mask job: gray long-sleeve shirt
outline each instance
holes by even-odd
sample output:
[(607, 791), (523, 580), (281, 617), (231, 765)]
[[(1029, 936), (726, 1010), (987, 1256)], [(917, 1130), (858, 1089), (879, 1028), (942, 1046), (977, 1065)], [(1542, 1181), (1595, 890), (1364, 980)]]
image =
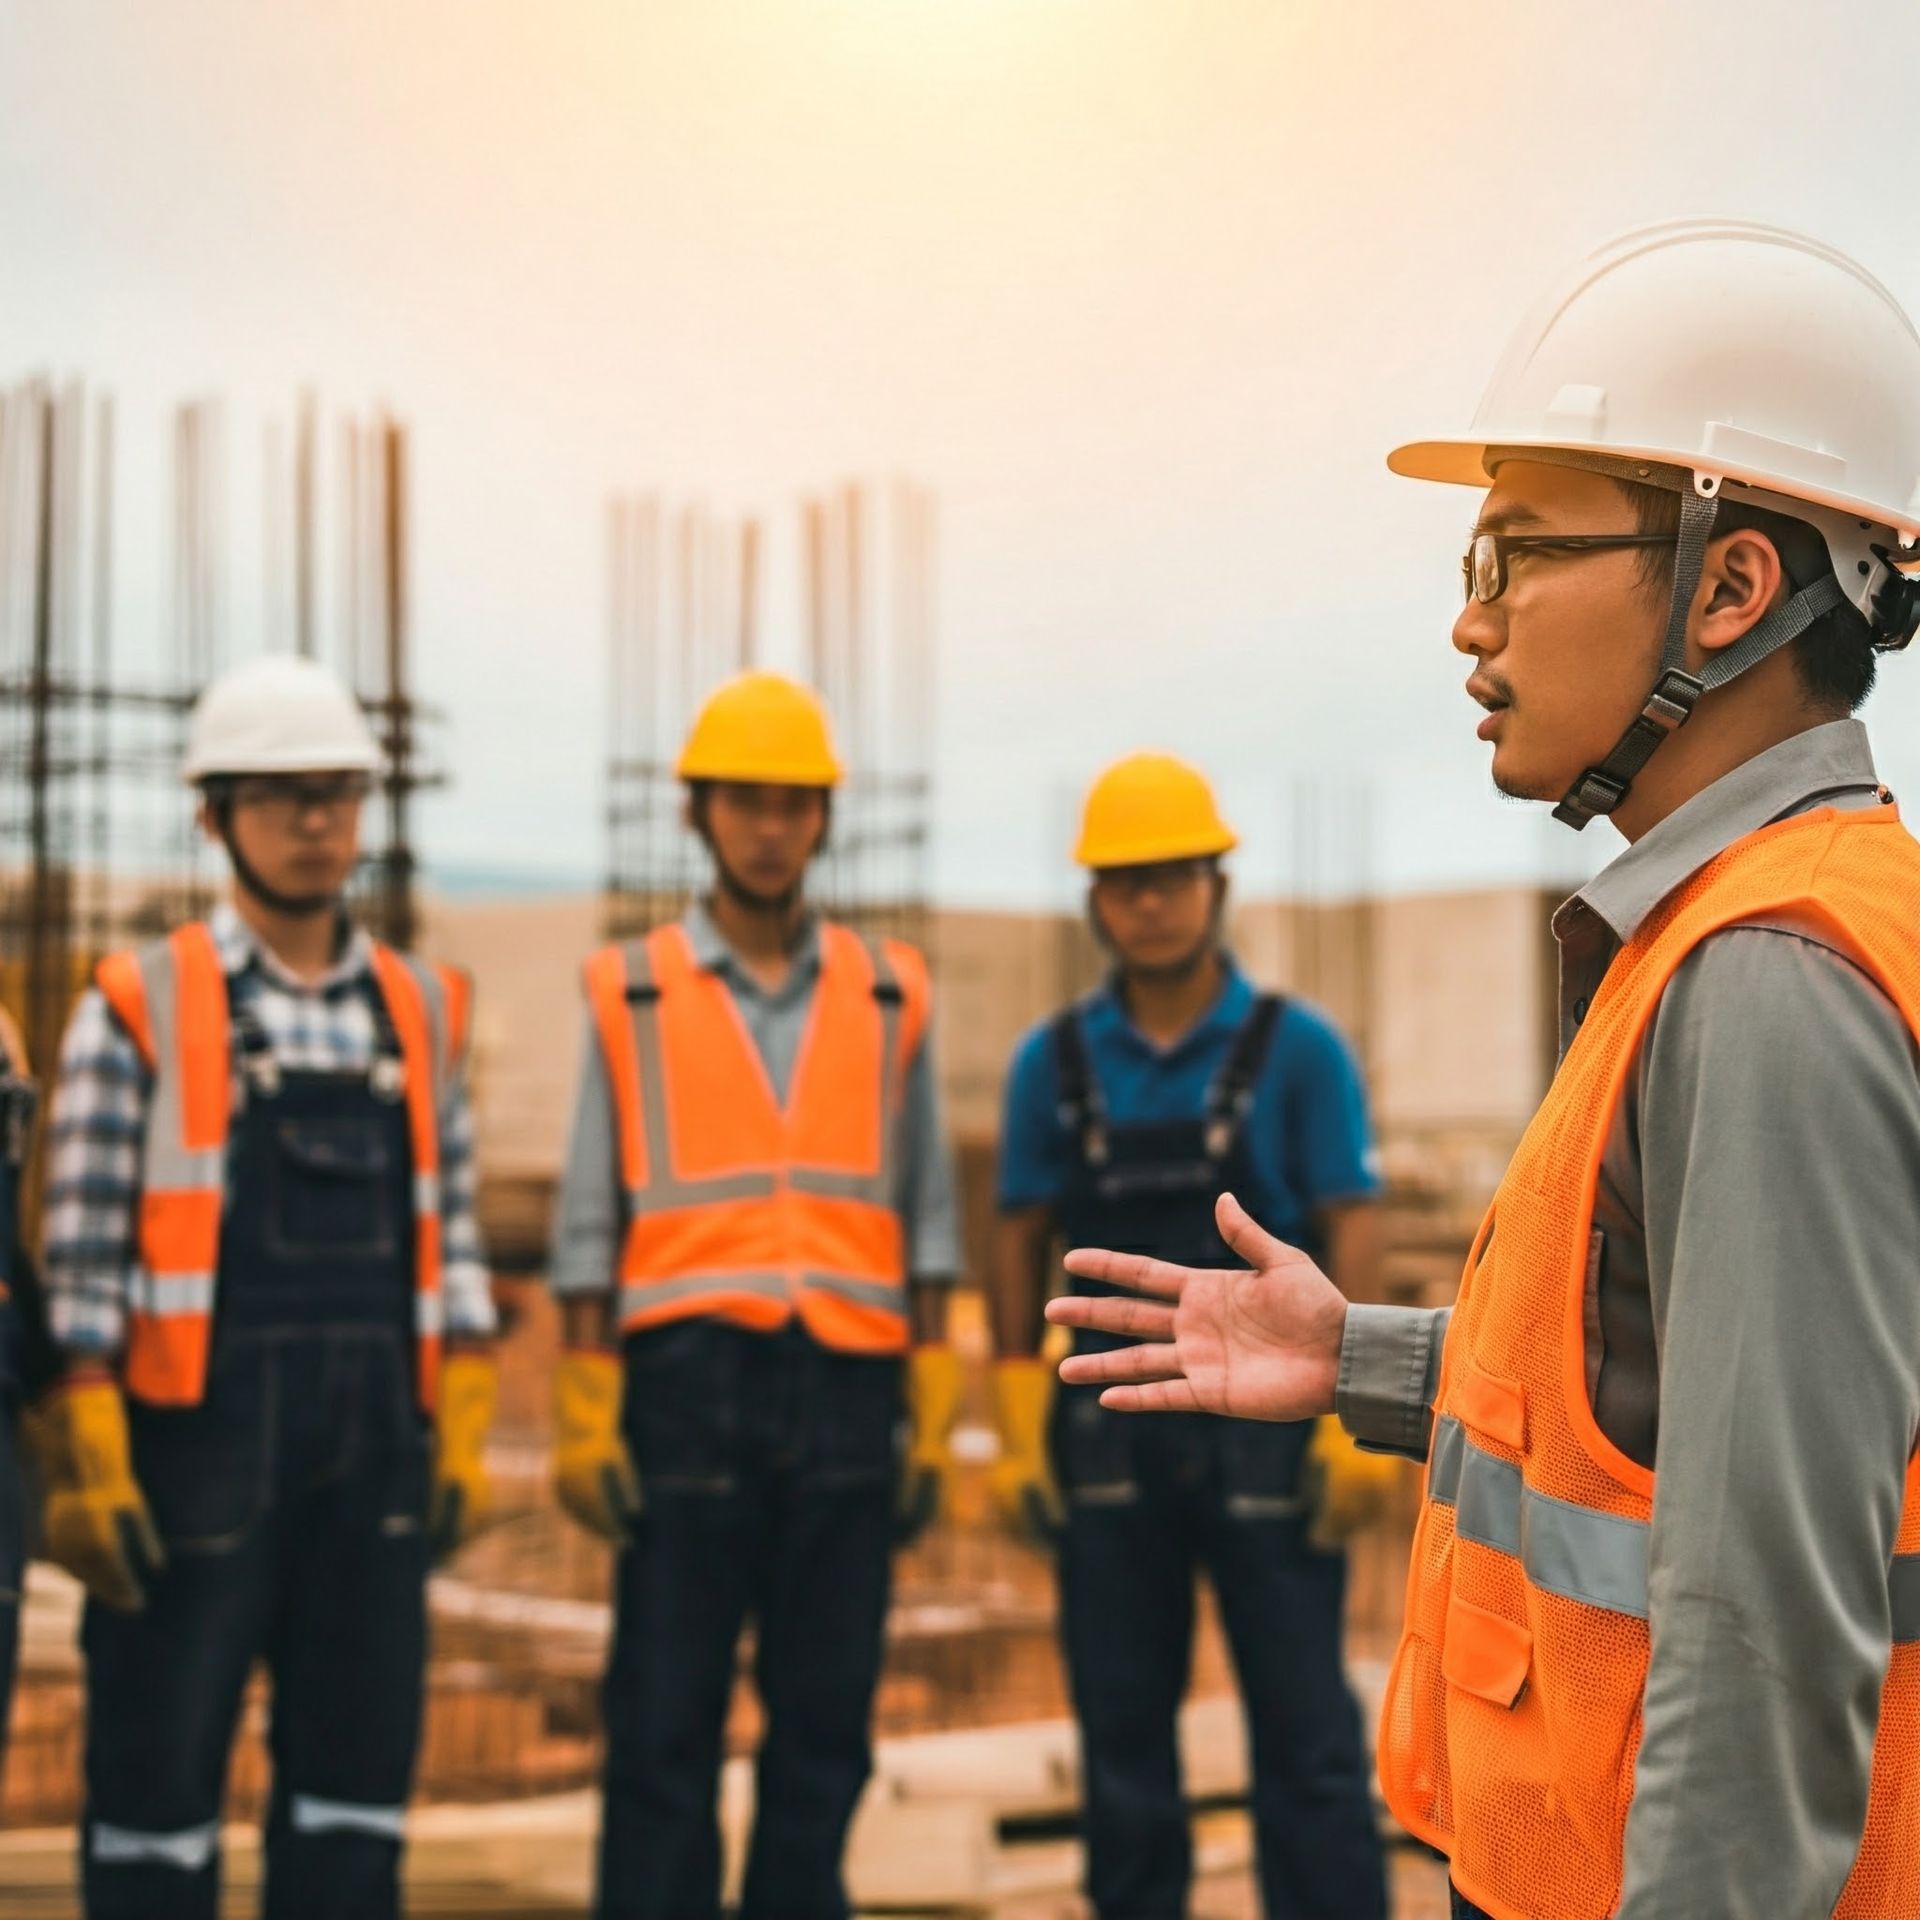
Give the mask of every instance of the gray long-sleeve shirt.
[[(614, 1285), (625, 1220), (613, 1099), (595, 1027), (589, 1014), (568, 1152), (558, 1202), (550, 1283), (560, 1296), (605, 1296)], [(910, 1062), (899, 1118), (900, 1211), (905, 1229), (909, 1274), (916, 1284), (949, 1283), (959, 1274), (961, 1261), (950, 1154), (941, 1128), (930, 1025)], [(817, 921), (806, 926), (784, 982), (768, 991), (738, 959), (704, 907), (696, 904), (682, 921), (698, 965), (718, 975), (729, 988), (778, 1098), (785, 1099), (821, 971)]]
[[(1605, 1148), (1594, 1222), (1601, 1239), (1588, 1312), (1587, 1379), (1599, 1425), (1625, 1453), (1656, 1468), (1649, 1579), (1651, 1654), (1618, 1920), (1755, 1920), (1831, 1914), (1859, 1847), (1889, 1639), (1888, 1574), (1908, 1458), (1920, 1433), (1920, 1060), (1902, 1018), (1877, 985), (1810, 928), (1772, 921), (1728, 928), (1703, 942), (1673, 976), (1644, 1037)], [(1633, 845), (1557, 914), (1563, 1054), (1613, 956), (1664, 897), (1737, 838), (1810, 807), (1880, 805), (1865, 729), (1846, 720), (1809, 730), (1726, 775)], [(1353, 1306), (1341, 1355), (1339, 1414), (1363, 1443), (1424, 1458), (1448, 1311)]]

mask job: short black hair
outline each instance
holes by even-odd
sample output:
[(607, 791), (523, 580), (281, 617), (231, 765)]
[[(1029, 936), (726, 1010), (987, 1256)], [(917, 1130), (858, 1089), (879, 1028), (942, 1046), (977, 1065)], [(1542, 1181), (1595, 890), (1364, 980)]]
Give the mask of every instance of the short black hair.
[[(1877, 657), (1868, 621), (1850, 601), (1844, 601), (1818, 618), (1788, 646), (1802, 691), (1811, 703), (1837, 715), (1855, 713), (1871, 693), (1877, 677)], [(1765, 533), (1776, 547), (1793, 588), (1797, 591), (1834, 570), (1823, 536), (1807, 522), (1741, 501), (1723, 499), (1714, 520), (1715, 535), (1744, 528)], [(1668, 489), (1624, 480), (1615, 480), (1634, 507), (1637, 531), (1678, 536), (1681, 495)], [(1642, 575), (1649, 587), (1665, 593), (1672, 580), (1673, 549), (1654, 548), (1641, 553)]]

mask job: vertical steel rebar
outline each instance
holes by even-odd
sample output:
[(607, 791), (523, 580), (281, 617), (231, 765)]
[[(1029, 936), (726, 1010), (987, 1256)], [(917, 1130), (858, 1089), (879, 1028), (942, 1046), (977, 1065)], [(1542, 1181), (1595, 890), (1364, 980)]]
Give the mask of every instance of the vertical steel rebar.
[(317, 401), (310, 388), (300, 395), (296, 424), (292, 482), (293, 536), (294, 645), (299, 657), (315, 658), (317, 645), (317, 590), (316, 567), (317, 523)]
[(384, 851), (383, 919), (385, 939), (403, 951), (412, 947), (417, 932), (413, 887), (414, 857), (410, 836), (410, 802), (415, 782), (412, 706), (407, 691), (407, 477), (405, 428), (390, 418), (383, 423), (385, 496), (385, 565), (386, 569), (384, 718), (386, 723), (388, 843)]

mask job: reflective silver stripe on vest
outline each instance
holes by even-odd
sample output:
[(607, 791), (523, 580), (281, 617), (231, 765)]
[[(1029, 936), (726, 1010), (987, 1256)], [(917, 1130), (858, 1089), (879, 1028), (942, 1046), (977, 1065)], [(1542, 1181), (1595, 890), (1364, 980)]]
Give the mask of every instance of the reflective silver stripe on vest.
[(291, 1822), (295, 1831), (312, 1834), (347, 1831), (366, 1833), (398, 1841), (405, 1837), (406, 1805), (367, 1805), (296, 1794), (291, 1797), (290, 1808)]
[[(1592, 1606), (1641, 1618), (1648, 1617), (1648, 1554), (1651, 1530), (1645, 1523), (1562, 1500), (1525, 1486), (1518, 1468), (1472, 1444), (1458, 1420), (1445, 1415), (1436, 1421), (1430, 1452), (1428, 1498), (1454, 1507), (1456, 1535), (1520, 1559), (1531, 1585)], [(1889, 1574), (1891, 1637), (1896, 1644), (1920, 1641), (1920, 1555), (1895, 1555)]]
[(209, 1273), (156, 1275), (140, 1268), (130, 1275), (128, 1287), (128, 1304), (131, 1310), (157, 1317), (178, 1316), (204, 1316), (212, 1312), (214, 1297), (214, 1276)]
[(225, 1146), (190, 1151), (184, 1140), (184, 1087), (180, 1069), (177, 973), (171, 944), (163, 940), (143, 946), (136, 957), (145, 995), (149, 1031), (154, 1045), (153, 1078), (143, 1150), (143, 1187), (147, 1192), (220, 1191), (224, 1186)]
[(747, 1294), (786, 1300), (791, 1292), (786, 1275), (778, 1272), (711, 1272), (670, 1280), (632, 1280), (623, 1282), (620, 1289), (622, 1315), (630, 1316), (687, 1299), (722, 1294)]
[(420, 989), (426, 1015), (430, 1077), (436, 1092), (436, 1110), (450, 1083), (454, 1063), (451, 1056), (449, 1029), (449, 1014), (443, 981), (436, 969), (412, 955), (389, 948), (389, 952), (400, 961)]
[(445, 1299), (441, 1290), (415, 1288), (414, 1293), (416, 1333), (421, 1337), (430, 1339), (442, 1337), (445, 1330)]
[(808, 1272), (802, 1276), (803, 1284), (811, 1288), (835, 1295), (857, 1305), (886, 1312), (905, 1322), (908, 1314), (908, 1295), (905, 1285), (825, 1272)]
[[(890, 1173), (884, 1168), (873, 1173), (860, 1173), (795, 1166), (789, 1172), (787, 1183), (792, 1190), (823, 1198), (861, 1203), (893, 1209), (898, 1204)], [(883, 1126), (889, 1135), (893, 1130), (890, 1117), (883, 1117)], [(890, 1161), (892, 1153), (890, 1148), (882, 1157)]]
[(1454, 1506), (1456, 1535), (1520, 1559), (1528, 1580), (1537, 1587), (1586, 1604), (1640, 1618), (1647, 1618), (1647, 1561), (1650, 1530), (1646, 1524), (1554, 1498), (1524, 1485), (1519, 1468), (1471, 1444), (1457, 1420), (1444, 1416), (1436, 1421), (1429, 1468), (1428, 1498)]
[(94, 1860), (109, 1864), (160, 1864), (186, 1872), (199, 1872), (213, 1860), (221, 1833), (218, 1819), (171, 1832), (140, 1830), (99, 1822), (91, 1823), (90, 1852)]
[(441, 1188), (437, 1174), (415, 1173), (413, 1180), (413, 1205), (417, 1217), (426, 1217), (439, 1214), (441, 1206)]
[[(623, 1282), (620, 1291), (622, 1313), (629, 1316), (691, 1298), (727, 1294), (745, 1294), (786, 1300), (792, 1291), (786, 1274), (778, 1272), (708, 1272), (672, 1280)], [(905, 1322), (908, 1314), (907, 1291), (903, 1285), (826, 1272), (807, 1272), (800, 1276), (801, 1284), (845, 1299), (860, 1306), (887, 1312)]]

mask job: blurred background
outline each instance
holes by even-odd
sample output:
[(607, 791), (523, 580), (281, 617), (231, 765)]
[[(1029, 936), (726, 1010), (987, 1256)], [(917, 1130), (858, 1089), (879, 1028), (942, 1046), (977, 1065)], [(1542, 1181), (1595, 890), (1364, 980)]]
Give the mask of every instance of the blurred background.
[[(174, 769), (187, 702), (211, 671), (266, 649), (315, 653), (351, 675), (388, 749), (361, 904), (377, 928), (475, 972), (482, 1201), (510, 1332), (496, 1460), (507, 1518), (435, 1585), (436, 1656), (414, 1862), (423, 1912), (577, 1913), (585, 1896), (608, 1566), (546, 1502), (547, 1225), (581, 1038), (576, 963), (594, 943), (674, 912), (702, 878), (665, 767), (700, 693), (742, 663), (801, 672), (828, 694), (854, 774), (822, 892), (840, 914), (923, 942), (936, 968), (940, 1072), (977, 1260), (986, 1247), (1000, 1078), (1019, 1034), (1097, 976), (1067, 855), (1078, 792), (1101, 763), (1136, 745), (1173, 748), (1209, 770), (1240, 833), (1233, 938), (1254, 975), (1327, 1007), (1364, 1060), (1389, 1183), (1387, 1297), (1437, 1304), (1553, 1059), (1549, 908), (1610, 851), (1492, 798), (1448, 633), (1471, 498), (1390, 478), (1386, 446), (1464, 420), (1509, 330), (1546, 276), (1613, 230), (1712, 211), (1802, 226), (1849, 250), (1920, 308), (1920, 215), (1895, 1), (1613, 0), (1201, 0), (346, 0), (262, 9), (243, 0), (0, 0), (0, 988), (43, 1063), (94, 956), (203, 904), (218, 875), (193, 846)], [(1042, 1561), (993, 1534), (972, 1480), (955, 1519), (903, 1562), (880, 1709), (881, 1767), (852, 1851), (854, 1892), (868, 1909), (1073, 1914), (1075, 1769)], [(72, 1588), (36, 1568), (14, 1740), (0, 1794), (0, 1881), (7, 1912), (60, 1912), (77, 1783)], [(1224, 1657), (1206, 1629), (1187, 1732), (1210, 1915), (1252, 1915), (1241, 1740)], [(1365, 1695), (1392, 1644), (1415, 1480), (1395, 1522), (1356, 1551), (1350, 1652)], [(1920, 679), (1894, 662), (1869, 716), (1889, 783), (1920, 767)], [(967, 1439), (976, 1474), (988, 1459), (983, 1314), (969, 1291), (958, 1335), (977, 1372)], [(1438, 1873), (1400, 1853), (1401, 1913), (1438, 1914)], [(251, 1740), (232, 1781), (236, 1820), (258, 1812), (264, 1774)], [(750, 1751), (757, 1709), (742, 1685), (732, 1747)]]

